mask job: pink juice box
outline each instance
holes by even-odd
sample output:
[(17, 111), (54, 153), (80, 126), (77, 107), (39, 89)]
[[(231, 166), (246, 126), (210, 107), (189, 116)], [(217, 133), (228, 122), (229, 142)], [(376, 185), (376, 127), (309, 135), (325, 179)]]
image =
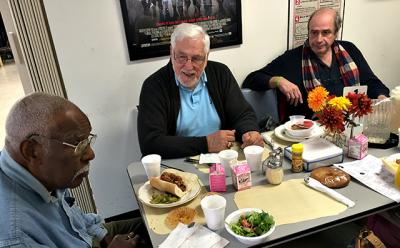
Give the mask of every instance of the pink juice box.
[(244, 161), (240, 163), (233, 167), (231, 172), (232, 174), (232, 182), (236, 190), (240, 191), (246, 189), (251, 188), (252, 185), (251, 180), (251, 171), (249, 166), (246, 161)]
[(209, 169), (209, 175), (210, 191), (213, 192), (225, 192), (226, 190), (225, 172), (224, 168), (225, 167), (218, 163), (217, 164), (213, 164)]
[(361, 159), (365, 157), (368, 153), (368, 139), (365, 135), (361, 134), (359, 134), (349, 140), (348, 149), (348, 157), (357, 159)]

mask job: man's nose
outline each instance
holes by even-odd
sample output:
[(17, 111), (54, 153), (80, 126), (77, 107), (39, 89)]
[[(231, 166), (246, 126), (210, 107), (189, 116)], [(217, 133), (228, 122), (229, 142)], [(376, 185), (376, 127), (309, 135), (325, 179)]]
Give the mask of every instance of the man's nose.
[(193, 64), (192, 59), (189, 59), (189, 57), (184, 65), (185, 68), (193, 68), (194, 67)]
[(94, 159), (95, 158), (95, 154), (94, 151), (90, 145), (89, 145), (85, 151), (84, 152), (82, 156), (82, 160), (88, 162)]

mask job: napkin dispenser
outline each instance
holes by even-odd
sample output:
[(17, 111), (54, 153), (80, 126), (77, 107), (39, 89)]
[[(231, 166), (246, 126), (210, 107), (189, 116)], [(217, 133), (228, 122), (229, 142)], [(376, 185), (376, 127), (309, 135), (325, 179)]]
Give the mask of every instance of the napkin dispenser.
[[(343, 149), (326, 140), (322, 138), (315, 138), (301, 142), (303, 145), (303, 156), (304, 168), (307, 172), (319, 167), (331, 165), (335, 163), (342, 163), (344, 158)], [(292, 154), (291, 147), (284, 147), (284, 156), (290, 160), (291, 160)]]

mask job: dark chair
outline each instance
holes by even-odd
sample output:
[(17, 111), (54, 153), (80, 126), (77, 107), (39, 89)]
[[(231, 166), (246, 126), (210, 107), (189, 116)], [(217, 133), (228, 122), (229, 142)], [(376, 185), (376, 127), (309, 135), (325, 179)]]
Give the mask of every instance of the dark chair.
[(256, 114), (258, 122), (262, 121), (269, 116), (273, 118), (275, 121), (279, 121), (278, 107), (277, 102), (277, 98), (275, 90), (271, 89), (266, 91), (256, 91), (249, 89), (245, 88), (241, 89), (243, 94), (245, 98), (252, 107)]

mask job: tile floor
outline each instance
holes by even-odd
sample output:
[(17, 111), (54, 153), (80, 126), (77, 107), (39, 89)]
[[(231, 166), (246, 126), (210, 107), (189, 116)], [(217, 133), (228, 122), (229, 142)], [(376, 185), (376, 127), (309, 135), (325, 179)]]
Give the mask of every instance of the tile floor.
[(5, 123), (6, 117), (10, 109), (16, 100), (24, 96), (25, 94), (23, 90), (22, 84), (20, 80), (17, 68), (14, 62), (8, 62), (1, 66), (0, 67), (0, 149), (2, 149), (4, 145), (5, 131)]

